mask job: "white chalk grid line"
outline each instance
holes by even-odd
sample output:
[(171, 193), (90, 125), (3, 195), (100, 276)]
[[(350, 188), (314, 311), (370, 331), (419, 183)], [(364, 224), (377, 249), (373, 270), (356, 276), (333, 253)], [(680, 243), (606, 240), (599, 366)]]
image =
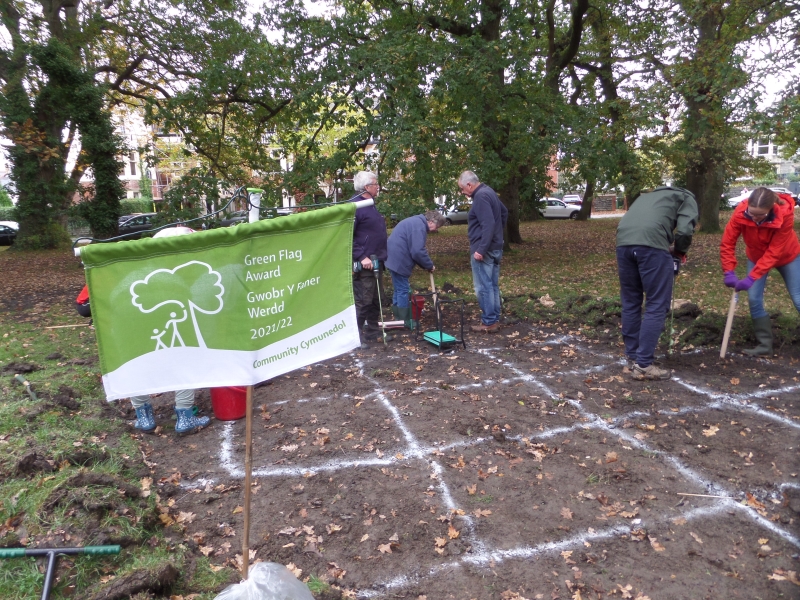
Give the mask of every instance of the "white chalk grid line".
[[(366, 374), (363, 361), (355, 360), (361, 378), (373, 385), (373, 392), (364, 397), (374, 397), (389, 414), (403, 436), (405, 444), (395, 450), (385, 452), (388, 458), (336, 459), (314, 465), (283, 467), (265, 466), (254, 469), (253, 477), (299, 477), (354, 468), (427, 462), (430, 479), (436, 483), (428, 488), (437, 491), (445, 508), (464, 525), (463, 537), (472, 547), (471, 553), (420, 572), (399, 576), (384, 582), (376, 582), (371, 589), (359, 590), (360, 597), (368, 598), (380, 596), (390, 591), (404, 588), (466, 564), (484, 566), (508, 560), (523, 560), (582, 546), (584, 542), (597, 541), (630, 534), (633, 527), (618, 525), (596, 531), (591, 530), (557, 541), (508, 549), (490, 549), (476, 534), (474, 520), (467, 514), (459, 515), (460, 510), (443, 475), (444, 468), (437, 458), (445, 452), (479, 445), (493, 441), (493, 437), (480, 437), (465, 441), (446, 444), (421, 444), (389, 397), (395, 390), (385, 390), (378, 381)], [(569, 403), (581, 416), (584, 422), (508, 437), (512, 441), (548, 439), (580, 430), (596, 429), (657, 457), (687, 480), (696, 483), (712, 495), (727, 497), (713, 500), (708, 506), (690, 509), (668, 517), (656, 515), (640, 523), (653, 524), (681, 517), (689, 521), (697, 518), (716, 515), (725, 510), (740, 510), (755, 523), (800, 549), (800, 538), (758, 514), (755, 510), (735, 500), (745, 497), (745, 491), (737, 490), (709, 481), (674, 455), (654, 448), (624, 431), (617, 425), (635, 417), (652, 415), (644, 411), (632, 411), (607, 420), (585, 409), (579, 400), (562, 397), (541, 379), (551, 379), (559, 375), (581, 375), (601, 372), (612, 366), (617, 367), (625, 362), (583, 345), (574, 336), (564, 335), (553, 339), (535, 342), (530, 345), (560, 345), (572, 343), (577, 350), (595, 357), (613, 361), (611, 365), (601, 365), (537, 377), (528, 373), (513, 363), (499, 358), (493, 353), (505, 348), (475, 349), (467, 350), (490, 358), (514, 375), (501, 379), (489, 379), (470, 384), (451, 386), (453, 390), (466, 390), (515, 381), (531, 386), (551, 399)], [(723, 394), (673, 376), (673, 381), (707, 401), (675, 412), (658, 411), (654, 414), (679, 414), (725, 408), (753, 414), (798, 429), (800, 424), (746, 401), (796, 391), (800, 384), (745, 394)], [(221, 429), (220, 465), (232, 478), (244, 478), (244, 468), (234, 460), (234, 422), (228, 422)], [(331, 396), (316, 398), (304, 398), (293, 402), (331, 401)], [(787, 482), (776, 485), (779, 490), (800, 487), (797, 483)], [(417, 386), (415, 392), (439, 390), (429, 386)], [(283, 404), (290, 401), (282, 400), (270, 404)]]

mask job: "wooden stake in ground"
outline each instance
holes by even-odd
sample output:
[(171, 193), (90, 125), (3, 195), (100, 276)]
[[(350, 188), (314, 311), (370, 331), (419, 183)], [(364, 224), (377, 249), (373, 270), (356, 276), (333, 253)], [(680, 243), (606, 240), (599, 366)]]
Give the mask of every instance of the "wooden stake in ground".
[(253, 386), (251, 385), (246, 387), (246, 446), (245, 450), (244, 511), (244, 524), (243, 539), (242, 562), (242, 577), (245, 581), (248, 577), (249, 565), (249, 545), (251, 494), (252, 454), (252, 398)]
[(727, 348), (732, 327), (734, 315), (736, 310), (738, 298), (738, 293), (734, 291), (731, 298), (722, 344), (720, 354), (720, 358), (725, 358)]

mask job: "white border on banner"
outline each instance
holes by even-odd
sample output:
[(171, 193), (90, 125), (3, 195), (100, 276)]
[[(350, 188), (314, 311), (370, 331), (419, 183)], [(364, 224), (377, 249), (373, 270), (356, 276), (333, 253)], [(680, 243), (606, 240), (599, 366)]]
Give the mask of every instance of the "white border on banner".
[[(115, 370), (103, 376), (103, 382), (108, 402), (132, 396), (172, 391), (182, 389), (253, 385), (308, 365), (335, 357), (360, 346), (355, 306), (351, 305), (343, 311), (292, 336), (255, 351), (225, 350), (194, 347), (176, 347), (151, 352), (131, 360)], [(304, 344), (340, 324), (345, 325), (333, 334), (304, 348)], [(271, 360), (256, 368), (256, 362)]]

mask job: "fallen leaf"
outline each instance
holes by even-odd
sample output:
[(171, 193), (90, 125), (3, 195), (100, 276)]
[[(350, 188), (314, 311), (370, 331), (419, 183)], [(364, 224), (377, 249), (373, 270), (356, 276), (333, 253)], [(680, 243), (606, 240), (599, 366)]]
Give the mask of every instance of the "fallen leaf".
[(735, 377), (733, 378), (731, 378), (730, 383), (733, 385), (739, 385), (740, 381), (740, 379)]
[(343, 527), (332, 523), (326, 526), (326, 529), (329, 535), (335, 532), (341, 531)]
[(477, 509), (474, 514), (478, 517), (487, 516), (491, 515), (493, 511), (489, 510), (485, 510)]
[(238, 506), (233, 510), (232, 514), (237, 514), (243, 512), (243, 508), (242, 506)]
[(563, 507), (560, 512), (562, 518), (569, 519), (570, 521), (573, 517), (573, 512), (569, 509), (565, 507)]
[(648, 540), (649, 540), (653, 549), (657, 552), (663, 552), (666, 548), (656, 540), (658, 539), (652, 536), (648, 536)]
[(718, 431), (719, 431), (719, 427), (715, 426), (711, 426), (707, 429), (703, 430), (702, 434), (707, 437), (715, 436)]
[(456, 530), (451, 524), (448, 529), (448, 537), (451, 539), (455, 539), (459, 537), (461, 533), (457, 530)]
[(477, 484), (473, 484), (472, 486), (467, 486), (466, 489), (468, 493), (468, 495), (475, 495), (477, 490)]
[(382, 553), (390, 554), (392, 553), (391, 546), (390, 544), (383, 544), (378, 546), (378, 550)]
[(291, 572), (299, 579), (302, 573), (302, 569), (298, 568), (293, 562), (286, 565), (285, 565), (287, 569)]
[(443, 537), (436, 537), (435, 540), (435, 546), (441, 548), (443, 548), (447, 543), (447, 539)]
[(369, 534), (364, 534), (360, 540), (360, 542), (363, 542), (369, 539)]
[(703, 543), (702, 539), (696, 534), (694, 532), (690, 532), (690, 534), (695, 540), (697, 542), (702, 545)]
[(761, 538), (757, 541), (759, 545), (763, 545), (767, 544), (769, 540), (766, 538)]
[(179, 512), (178, 516), (175, 520), (179, 523), (192, 523), (196, 516), (196, 514), (191, 512)]
[(765, 505), (759, 501), (751, 494), (748, 491), (746, 494), (746, 504), (753, 508), (760, 509), (764, 509)]
[(618, 457), (617, 453), (612, 451), (607, 453), (605, 459), (606, 464), (612, 463), (617, 461)]
[(203, 546), (199, 547), (199, 549), (202, 554), (207, 557), (211, 554), (214, 550), (213, 546)]

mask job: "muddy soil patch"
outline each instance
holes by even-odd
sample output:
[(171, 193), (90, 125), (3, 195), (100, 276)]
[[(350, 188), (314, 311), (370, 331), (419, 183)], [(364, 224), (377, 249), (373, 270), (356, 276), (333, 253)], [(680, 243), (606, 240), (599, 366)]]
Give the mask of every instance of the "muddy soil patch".
[[(614, 591), (668, 598), (727, 597), (790, 597), (796, 588), (785, 573), (797, 572), (798, 516), (790, 504), (798, 482), (797, 448), (800, 444), (800, 410), (791, 402), (796, 371), (788, 361), (720, 361), (711, 351), (667, 360), (677, 378), (662, 382), (635, 382), (626, 374), (618, 347), (564, 332), (544, 331), (519, 324), (503, 328), (500, 335), (471, 337), (468, 349), (444, 353), (409, 338), (294, 372), (255, 389), (253, 521), (250, 539), (256, 558), (294, 564), (304, 572), (356, 592), (378, 596), (426, 594), (430, 598), (499, 598), (507, 589), (529, 598), (596, 597)], [(177, 440), (170, 426), (171, 397), (154, 398), (162, 427), (159, 436), (139, 436), (157, 489), (188, 546), (216, 564), (234, 565), (241, 550), (244, 421), (216, 422), (193, 437)], [(198, 403), (208, 411), (208, 393), (203, 392)]]

